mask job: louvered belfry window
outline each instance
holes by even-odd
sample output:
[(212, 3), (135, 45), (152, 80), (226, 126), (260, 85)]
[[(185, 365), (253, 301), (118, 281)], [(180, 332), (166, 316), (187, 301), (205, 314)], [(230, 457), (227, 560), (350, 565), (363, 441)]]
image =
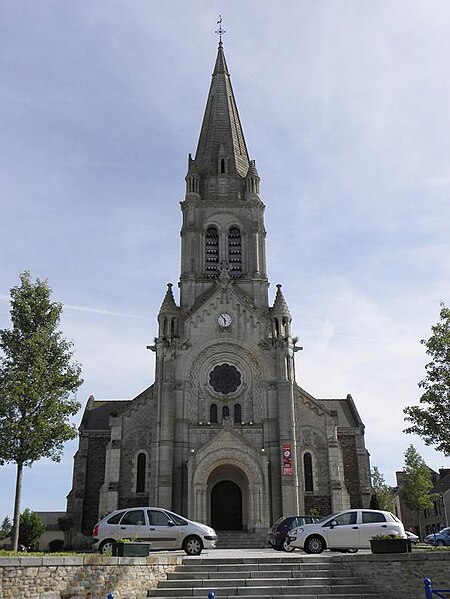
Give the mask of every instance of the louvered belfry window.
[(229, 231), (228, 238), (228, 253), (229, 271), (232, 278), (240, 278), (242, 275), (242, 256), (241, 233), (239, 227), (231, 227)]
[(207, 276), (212, 277), (216, 277), (218, 273), (219, 255), (219, 239), (217, 229), (216, 227), (208, 227), (205, 237), (205, 272)]

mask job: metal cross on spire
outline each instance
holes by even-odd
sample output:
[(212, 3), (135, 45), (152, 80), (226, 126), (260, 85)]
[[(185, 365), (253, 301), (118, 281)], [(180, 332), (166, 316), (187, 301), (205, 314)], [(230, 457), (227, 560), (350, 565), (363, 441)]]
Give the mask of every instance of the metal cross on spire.
[(219, 15), (219, 19), (217, 22), (217, 23), (219, 26), (219, 28), (214, 32), (219, 35), (219, 42), (221, 45), (222, 41), (222, 35), (226, 34), (226, 32), (223, 28), (222, 30), (222, 17), (223, 16)]

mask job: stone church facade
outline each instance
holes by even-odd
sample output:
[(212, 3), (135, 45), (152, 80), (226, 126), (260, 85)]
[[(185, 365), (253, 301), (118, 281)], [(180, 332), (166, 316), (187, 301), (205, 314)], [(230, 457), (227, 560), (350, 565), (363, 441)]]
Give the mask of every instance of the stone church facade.
[(220, 41), (195, 159), (189, 156), (185, 199), (182, 203), (181, 268), (178, 305), (169, 284), (158, 315), (159, 332), (152, 349), (156, 357), (155, 383), (130, 401), (99, 401), (89, 398), (80, 427), (79, 447), (74, 459), (73, 485), (68, 497), (68, 511), (77, 530), (89, 535), (98, 517), (120, 507), (145, 505), (166, 507), (193, 520), (209, 523), (218, 530), (265, 531), (280, 515), (308, 513), (314, 507), (323, 515), (351, 507), (368, 506), (370, 498), (370, 472), (363, 425), (351, 396), (339, 399), (317, 399), (296, 384), (294, 362), (297, 341), (291, 335), (292, 317), (280, 284), (271, 306), (269, 302), (265, 249), (264, 205), (260, 197), (260, 179), (254, 161), (249, 158), (222, 45)]

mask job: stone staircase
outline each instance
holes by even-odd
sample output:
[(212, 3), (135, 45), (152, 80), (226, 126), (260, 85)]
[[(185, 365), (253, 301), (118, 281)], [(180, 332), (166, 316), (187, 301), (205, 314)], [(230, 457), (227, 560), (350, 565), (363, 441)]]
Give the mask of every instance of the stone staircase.
[(246, 597), (244, 599), (280, 599), (280, 596), (287, 596), (287, 599), (371, 599), (386, 599), (386, 594), (379, 594), (353, 574), (351, 563), (332, 562), (332, 557), (317, 556), (281, 556), (274, 551), (274, 555), (247, 557), (232, 557), (214, 558), (190, 557), (183, 559), (183, 563), (165, 581), (161, 581), (156, 589), (149, 591), (148, 596), (161, 599), (170, 598), (186, 599), (196, 597), (208, 598), (208, 593), (213, 592), (216, 598)]
[(246, 549), (267, 548), (268, 546), (266, 533), (251, 533), (240, 531), (217, 531), (218, 540), (217, 545), (217, 549)]

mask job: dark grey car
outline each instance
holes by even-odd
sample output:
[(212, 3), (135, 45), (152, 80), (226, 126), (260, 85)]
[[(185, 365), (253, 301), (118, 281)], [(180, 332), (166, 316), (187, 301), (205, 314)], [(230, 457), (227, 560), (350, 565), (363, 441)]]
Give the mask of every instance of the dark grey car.
[(274, 550), (290, 552), (294, 550), (294, 547), (290, 546), (287, 536), (289, 531), (294, 528), (308, 524), (319, 522), (323, 517), (305, 515), (301, 515), (299, 516), (283, 516), (276, 521), (268, 531), (267, 540), (268, 544), (272, 546)]

